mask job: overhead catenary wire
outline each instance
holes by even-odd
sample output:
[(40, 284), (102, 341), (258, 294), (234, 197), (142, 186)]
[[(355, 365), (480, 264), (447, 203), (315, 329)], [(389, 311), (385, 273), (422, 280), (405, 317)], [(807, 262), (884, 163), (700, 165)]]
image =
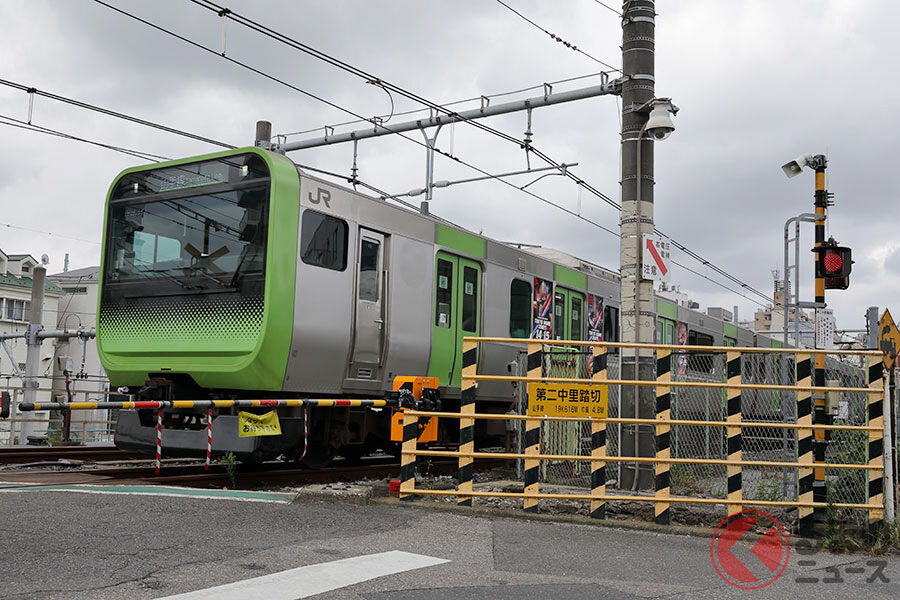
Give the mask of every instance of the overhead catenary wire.
[[(382, 87), (396, 92), (408, 98), (425, 104), (431, 108), (451, 114), (455, 113), (379, 78), (268, 28), (208, 0), (191, 0), (193, 3), (233, 20), (247, 27), (344, 70), (362, 77), (369, 81), (376, 81)], [(93, 0), (99, 4), (200, 49), (213, 54), (271, 80), (360, 119), (372, 122), (372, 118), (367, 118), (258, 69), (221, 53), (101, 0)], [(521, 189), (515, 185), (438, 148), (432, 148), (435, 152), (516, 189)], [(547, 200), (527, 190), (519, 190), (531, 196), (617, 236), (619, 234), (562, 206)], [(590, 192), (613, 206), (620, 207), (607, 196), (572, 173), (567, 171), (567, 176)], [(700, 262), (738, 284), (768, 300), (767, 296), (700, 257)], [(521, 140), (473, 120), (465, 120), (465, 122), (522, 146)], [(553, 166), (559, 164), (532, 146), (528, 146), (529, 150)], [(689, 252), (689, 256), (696, 259), (699, 255), (690, 251), (683, 244), (672, 242), (677, 248)], [(395, 134), (426, 148), (427, 144), (400, 133)], [(383, 128), (390, 130), (389, 126), (381, 124)]]
[(22, 120), (0, 114), (0, 119), (4, 119), (0, 124), (44, 134), (68, 139), (74, 141), (85, 143), (104, 148), (135, 157), (154, 162), (159, 162), (162, 160), (170, 160), (169, 158), (162, 156), (100, 142), (77, 136), (53, 129), (28, 123)]
[(109, 116), (153, 128), (166, 132), (230, 149), (236, 148), (236, 146), (210, 138), (178, 129), (95, 105), (42, 90), (16, 82), (0, 79), (0, 84), (9, 87), (20, 90), (28, 94), (32, 94)]
[(623, 16), (621, 12), (605, 3), (600, 0), (594, 0), (596, 3), (606, 8), (614, 13), (619, 16)]
[(62, 238), (94, 245), (100, 245), (100, 242), (85, 239), (36, 229), (5, 223), (0, 223), (0, 227), (5, 227), (11, 229), (21, 230), (44, 235)]
[[(394, 91), (408, 98), (422, 103), (431, 109), (443, 111), (448, 114), (457, 114), (440, 105), (335, 58), (228, 9), (227, 17), (251, 29), (362, 78), (368, 82), (377, 81), (380, 86)], [(768, 301), (769, 297), (691, 250), (684, 244), (671, 238), (655, 227), (657, 233), (666, 237), (678, 248), (694, 259), (736, 284)], [(620, 211), (622, 206), (579, 177), (569, 169), (565, 171), (566, 176), (611, 206)], [(521, 146), (523, 141), (473, 120), (463, 121)], [(226, 8), (209, 0), (190, 0), (194, 3), (220, 15)], [(549, 164), (559, 167), (559, 163), (532, 145), (528, 145), (527, 149)], [(436, 151), (478, 171), (486, 175), (490, 174), (460, 159), (435, 148)], [(564, 210), (570, 214), (581, 217), (574, 211)], [(417, 140), (412, 140), (420, 145), (425, 145)], [(509, 185), (515, 186), (503, 180), (499, 180)], [(397, 134), (409, 139), (407, 135)], [(370, 122), (374, 119), (363, 119)], [(380, 125), (389, 130), (388, 126)], [(549, 204), (559, 206), (554, 203)]]
[(495, 0), (500, 4), (533, 26), (546, 34), (555, 41), (562, 44), (566, 47), (602, 65), (607, 67), (613, 71), (621, 73), (621, 69), (613, 66), (591, 55), (579, 48), (574, 44), (553, 33), (501, 0)]

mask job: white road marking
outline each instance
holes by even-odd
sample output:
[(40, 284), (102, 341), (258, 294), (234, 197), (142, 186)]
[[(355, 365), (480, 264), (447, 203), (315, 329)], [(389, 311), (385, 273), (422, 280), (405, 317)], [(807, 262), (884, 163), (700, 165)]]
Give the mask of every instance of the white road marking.
[(250, 492), (243, 493), (212, 490), (206, 492), (193, 488), (184, 488), (169, 486), (126, 486), (82, 484), (60, 485), (19, 482), (0, 482), (0, 493), (66, 492), (92, 494), (125, 495), (154, 496), (160, 497), (222, 500), (284, 504), (290, 504), (297, 495), (278, 492), (264, 492), (260, 493)]
[(292, 600), (311, 596), (388, 575), (450, 562), (444, 559), (400, 551), (390, 551), (306, 566), (210, 588), (163, 598), (157, 600), (246, 600), (252, 598), (271, 600)]

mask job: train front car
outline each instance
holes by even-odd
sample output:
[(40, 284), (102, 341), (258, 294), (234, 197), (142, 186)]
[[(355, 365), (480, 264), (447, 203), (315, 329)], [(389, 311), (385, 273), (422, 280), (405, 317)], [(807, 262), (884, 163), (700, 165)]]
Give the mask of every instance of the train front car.
[[(255, 148), (247, 148), (126, 170), (115, 179), (107, 199), (97, 331), (100, 357), (113, 387), (127, 387), (141, 399), (213, 399), (278, 397), (282, 390), (291, 341), (298, 228), (299, 175), (293, 163), (284, 157)], [(301, 408), (280, 414), (282, 436), (239, 437), (237, 412), (223, 409), (214, 419), (214, 449), (232, 452), (240, 459), (263, 459), (291, 452), (303, 437)], [(164, 411), (165, 454), (175, 456), (204, 456), (206, 452), (206, 409), (174, 409)], [(156, 446), (156, 412), (151, 410), (122, 411), (118, 418), (116, 445), (153, 452)]]

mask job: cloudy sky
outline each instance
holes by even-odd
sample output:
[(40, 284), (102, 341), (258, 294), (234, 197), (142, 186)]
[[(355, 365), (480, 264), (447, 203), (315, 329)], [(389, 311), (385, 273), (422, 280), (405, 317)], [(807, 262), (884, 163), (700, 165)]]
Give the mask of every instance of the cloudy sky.
[[(851, 289), (828, 294), (841, 328), (861, 328), (866, 306), (890, 307), (900, 291), (900, 234), (893, 160), (898, 159), (898, 51), (887, 43), (900, 16), (900, 4), (889, 0), (670, 0), (657, 2), (656, 94), (672, 97), (680, 109), (676, 133), (656, 147), (656, 224), (660, 229), (755, 288), (770, 293), (773, 269), (781, 269), (784, 220), (812, 209), (813, 173), (787, 180), (778, 167), (800, 153), (825, 153), (829, 158), (828, 189), (836, 195), (828, 232), (855, 252)], [(608, 70), (591, 58), (621, 66), (619, 17), (595, 0), (505, 0), (511, 7), (591, 56), (571, 51), (494, 0), (222, 1), (232, 10), (433, 101), (443, 103), (524, 89)], [(252, 144), (255, 121), (266, 118), (280, 134), (351, 121), (350, 115), (133, 20), (91, 0), (0, 0), (0, 78), (238, 145)], [(98, 263), (103, 206), (107, 189), (119, 170), (146, 161), (98, 147), (2, 125), (0, 137), (0, 248), (9, 253), (49, 254), (51, 273), (62, 269), (64, 253), (71, 254), (71, 269)], [(186, 0), (107, 2), (217, 51), (225, 54), (361, 116), (389, 115), (422, 107), (236, 24)], [(552, 246), (611, 268), (618, 268), (618, 238), (494, 180), (436, 190), (432, 212), (497, 239)], [(616, 98), (608, 96), (534, 111), (534, 144), (559, 162), (578, 162), (575, 173), (618, 201), (618, 110)], [(169, 158), (212, 152), (217, 147), (37, 97), (31, 123), (81, 137)], [(397, 194), (423, 185), (425, 156), (422, 147), (392, 135), (359, 144), (359, 179)], [(525, 169), (525, 154), (515, 146), (463, 123), (441, 130), (438, 146), (479, 168), (495, 173)], [(528, 189), (617, 231), (617, 211), (563, 177), (546, 177)], [(738, 306), (743, 320), (759, 306), (676, 266), (672, 280), (704, 306)], [(290, 153), (297, 163), (349, 174), (353, 147), (342, 145)], [(24, 121), (28, 115), (27, 93), (0, 85), (0, 116)], [(468, 167), (438, 156), (435, 179), (463, 179), (480, 175)], [(525, 130), (525, 113), (520, 113), (487, 120), (488, 125), (519, 138)], [(811, 292), (812, 228), (805, 231), (801, 291)], [(672, 258), (714, 279), (725, 281), (702, 265), (676, 252)], [(596, 84), (596, 77), (553, 85), (556, 92)], [(538, 95), (534, 90), (505, 97), (504, 101)], [(521, 187), (536, 176), (510, 178)]]

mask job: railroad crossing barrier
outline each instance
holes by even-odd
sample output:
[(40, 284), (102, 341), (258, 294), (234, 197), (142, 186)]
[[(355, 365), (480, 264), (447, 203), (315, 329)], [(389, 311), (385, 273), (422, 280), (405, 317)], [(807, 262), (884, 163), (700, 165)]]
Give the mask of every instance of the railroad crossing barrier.
[[(671, 504), (724, 505), (730, 515), (748, 505), (796, 509), (800, 533), (811, 533), (814, 509), (834, 508), (866, 511), (866, 522), (872, 531), (881, 525), (885, 508), (884, 482), (886, 453), (884, 420), (882, 416), (885, 393), (881, 352), (697, 346), (474, 337), (464, 338), (460, 413), (408, 409), (404, 414), (404, 436), (401, 452), (400, 498), (407, 501), (415, 496), (449, 495), (457, 497), (458, 504), (470, 506), (474, 497), (520, 498), (526, 511), (534, 511), (543, 499), (589, 500), (591, 518), (604, 518), (607, 501), (652, 502), (656, 523), (669, 525)], [(670, 494), (670, 469), (687, 465), (724, 466), (727, 485), (724, 498)], [(499, 459), (523, 460), (523, 492), (475, 491), (472, 484), (474, 459)], [(510, 382), (529, 385), (527, 414), (476, 413), (475, 407), (478, 382)], [(858, 394), (865, 399), (864, 425), (812, 424), (812, 394)], [(588, 493), (541, 493), (538, 474), (541, 461), (569, 461), (590, 463), (590, 483)], [(814, 469), (864, 474), (865, 499), (858, 502), (823, 502), (812, 499)], [(524, 421), (523, 452), (475, 451), (472, 434), (476, 420)], [(792, 469), (797, 473), (798, 493), (793, 499), (777, 500), (745, 496), (744, 469)], [(643, 348), (656, 352), (657, 377), (654, 381), (607, 378), (607, 352), (614, 348)], [(608, 388), (619, 385), (656, 387), (656, 418), (610, 417), (607, 412)], [(673, 455), (671, 440), (678, 427), (724, 429), (724, 458), (686, 458)], [(610, 456), (606, 447), (606, 428), (613, 424), (654, 426), (656, 451), (654, 456)], [(478, 345), (485, 343), (527, 346), (527, 372), (525, 376), (477, 373)], [(744, 383), (742, 362), (747, 356), (767, 353), (789, 354), (794, 358), (796, 386), (772, 382)], [(724, 420), (672, 418), (673, 390), (696, 389), (719, 390), (724, 408)], [(743, 434), (748, 431), (781, 430), (796, 434), (795, 460), (745, 459)], [(864, 459), (858, 462), (813, 462), (813, 436), (815, 431), (842, 432), (866, 441)], [(542, 452), (541, 423), (590, 424), (590, 455)], [(608, 493), (606, 468), (609, 463), (639, 463), (652, 465), (655, 471), (654, 495)], [(812, 358), (816, 353), (856, 358), (856, 369), (865, 386), (811, 386)], [(777, 422), (746, 418), (742, 411), (742, 395), (763, 391), (796, 397), (796, 420)], [(672, 380), (673, 359), (693, 352), (718, 353), (725, 357), (724, 382)], [(584, 348), (591, 352), (590, 377), (553, 377), (542, 374), (543, 355), (547, 346)], [(457, 457), (459, 466), (457, 490), (436, 490), (415, 487), (416, 459), (420, 457)], [(459, 419), (460, 441), (459, 450), (419, 449), (415, 436), (419, 417)], [(555, 403), (539, 401), (541, 390), (547, 394), (554, 384), (573, 384), (565, 394), (558, 394)]]

